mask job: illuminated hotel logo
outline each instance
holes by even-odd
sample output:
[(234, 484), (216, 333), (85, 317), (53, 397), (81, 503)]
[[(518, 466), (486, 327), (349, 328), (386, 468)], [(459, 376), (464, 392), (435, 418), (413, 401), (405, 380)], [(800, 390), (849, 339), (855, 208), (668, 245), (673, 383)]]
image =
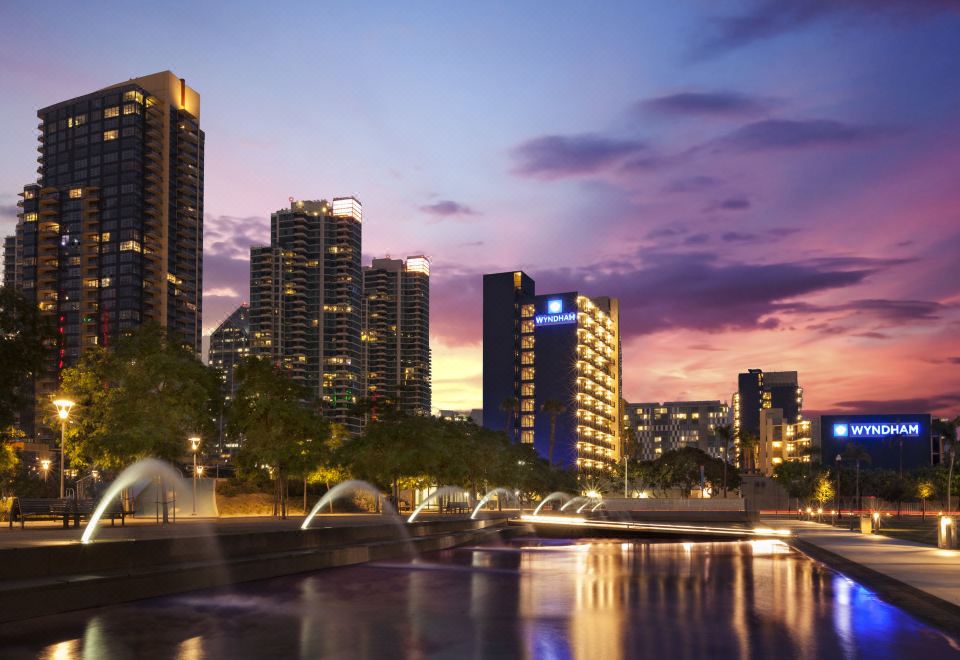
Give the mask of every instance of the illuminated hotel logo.
[(577, 323), (577, 315), (575, 311), (567, 312), (563, 311), (563, 299), (551, 299), (547, 301), (547, 314), (535, 315), (534, 320), (536, 326), (567, 324)]
[(833, 427), (834, 437), (841, 438), (853, 437), (874, 438), (879, 438), (898, 435), (916, 437), (920, 436), (920, 423), (887, 423), (859, 424), (835, 423)]

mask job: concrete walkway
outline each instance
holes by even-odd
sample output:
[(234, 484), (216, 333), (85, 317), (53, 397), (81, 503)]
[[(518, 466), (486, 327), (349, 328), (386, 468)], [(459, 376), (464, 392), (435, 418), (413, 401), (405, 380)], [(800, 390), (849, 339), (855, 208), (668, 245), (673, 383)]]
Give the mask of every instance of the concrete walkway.
[[(804, 544), (808, 544), (838, 557), (942, 600), (960, 608), (960, 551), (939, 549), (913, 542), (877, 535), (856, 533), (812, 522), (763, 517), (762, 524), (777, 528), (789, 528), (801, 542), (797, 547), (804, 552)], [(843, 572), (847, 572), (843, 565), (838, 566), (825, 557), (826, 563), (830, 563)], [(863, 576), (853, 575), (857, 580)]]

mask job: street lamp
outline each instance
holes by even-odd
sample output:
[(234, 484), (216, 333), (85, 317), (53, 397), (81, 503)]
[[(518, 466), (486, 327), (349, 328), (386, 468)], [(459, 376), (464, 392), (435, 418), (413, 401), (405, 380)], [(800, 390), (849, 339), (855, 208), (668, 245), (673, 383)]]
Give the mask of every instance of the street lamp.
[(48, 473), (51, 466), (51, 461), (48, 459), (42, 459), (40, 462), (43, 475), (44, 482), (47, 482)]
[(196, 483), (197, 475), (197, 454), (201, 441), (200, 437), (194, 436), (189, 438), (189, 440), (193, 454), (193, 498), (192, 515), (196, 515), (196, 505), (197, 487)]
[(842, 457), (839, 453), (835, 459), (837, 467), (837, 492), (836, 496), (837, 510), (837, 520), (839, 521), (841, 517), (842, 517), (840, 513), (841, 509), (840, 502), (840, 477)]
[(62, 499), (65, 495), (65, 485), (64, 481), (65, 473), (64, 467), (65, 451), (65, 432), (66, 426), (70, 412), (75, 405), (74, 401), (64, 398), (53, 401), (53, 404), (56, 408), (59, 417), (61, 421), (61, 436), (60, 459), (60, 484), (59, 497)]

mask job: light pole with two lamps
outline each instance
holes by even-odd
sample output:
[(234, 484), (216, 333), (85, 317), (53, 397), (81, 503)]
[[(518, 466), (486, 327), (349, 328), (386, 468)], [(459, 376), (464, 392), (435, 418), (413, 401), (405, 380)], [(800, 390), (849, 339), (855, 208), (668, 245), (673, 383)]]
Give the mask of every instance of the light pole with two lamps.
[(53, 401), (61, 422), (60, 472), (60, 481), (59, 496), (62, 500), (65, 495), (65, 434), (66, 426), (70, 412), (75, 405), (74, 401), (64, 398)]
[(837, 491), (836, 495), (837, 513), (837, 521), (839, 522), (841, 518), (840, 483), (840, 475), (842, 463), (842, 456), (839, 454), (837, 454), (835, 459), (837, 468)]
[(198, 474), (197, 465), (197, 453), (201, 442), (201, 438), (197, 436), (194, 436), (189, 438), (190, 445), (193, 453), (193, 498), (192, 515), (197, 515), (196, 507), (197, 487), (197, 478)]

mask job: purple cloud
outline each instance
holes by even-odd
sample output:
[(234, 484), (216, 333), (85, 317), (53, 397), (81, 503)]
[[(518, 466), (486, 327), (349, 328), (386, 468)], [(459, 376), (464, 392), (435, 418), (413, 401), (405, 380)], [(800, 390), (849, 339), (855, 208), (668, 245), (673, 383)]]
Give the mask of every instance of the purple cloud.
[(715, 187), (721, 183), (719, 179), (704, 175), (699, 175), (673, 181), (662, 190), (669, 193), (677, 193), (700, 192)]
[(270, 243), (270, 217), (255, 216), (239, 217), (222, 215), (214, 216), (207, 214), (204, 221), (204, 254), (223, 255), (236, 259), (249, 260), (249, 247), (253, 245)]
[(745, 197), (731, 197), (720, 201), (705, 208), (703, 212), (730, 211), (737, 211), (749, 209), (751, 207), (751, 203), (749, 199)]
[(890, 130), (885, 128), (855, 125), (832, 120), (800, 120), (770, 119), (751, 123), (744, 126), (717, 141), (719, 145), (743, 151), (754, 151), (855, 145), (872, 141), (890, 134)]
[(468, 206), (459, 203), (451, 200), (442, 200), (432, 204), (421, 206), (420, 210), (425, 213), (436, 216), (444, 217), (472, 215), (476, 215), (476, 212)]
[(852, 414), (892, 414), (923, 413), (930, 412), (935, 413), (955, 409), (960, 402), (960, 393), (947, 393), (928, 397), (882, 400), (856, 400), (840, 401), (833, 404), (837, 412)]
[(545, 179), (556, 179), (566, 177), (599, 174), (621, 163), (627, 158), (641, 154), (646, 150), (646, 146), (639, 141), (610, 138), (594, 134), (570, 135), (572, 136), (548, 135), (528, 140), (513, 149), (512, 154), (517, 163), (515, 172), (523, 176)]
[(652, 98), (639, 103), (639, 108), (664, 115), (685, 115), (735, 117), (753, 116), (767, 112), (775, 105), (771, 100), (758, 98), (731, 91), (719, 91), (715, 92), (683, 92)]
[(889, 20), (918, 19), (945, 12), (960, 11), (960, 6), (953, 0), (760, 0), (752, 3), (751, 7), (740, 15), (713, 19), (710, 24), (707, 36), (697, 49), (697, 55), (702, 56), (741, 47), (760, 40), (774, 37), (807, 27), (812, 24), (835, 16), (860, 19), (875, 17), (881, 17)]

